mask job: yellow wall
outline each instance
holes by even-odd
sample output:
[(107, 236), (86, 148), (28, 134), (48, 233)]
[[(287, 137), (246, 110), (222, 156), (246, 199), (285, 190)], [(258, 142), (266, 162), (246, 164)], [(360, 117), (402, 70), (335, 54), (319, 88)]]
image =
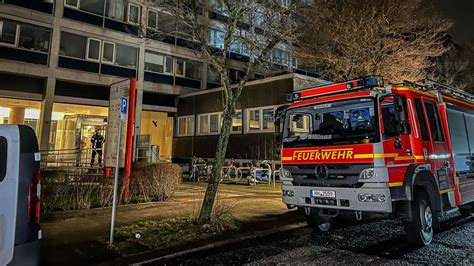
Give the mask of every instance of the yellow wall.
[[(172, 157), (172, 148), (173, 126), (173, 117), (168, 117), (167, 113), (160, 112), (142, 111), (141, 126), (140, 135), (151, 135), (151, 145), (155, 145), (159, 146), (160, 150), (160, 157)], [(156, 127), (153, 122), (156, 122)]]

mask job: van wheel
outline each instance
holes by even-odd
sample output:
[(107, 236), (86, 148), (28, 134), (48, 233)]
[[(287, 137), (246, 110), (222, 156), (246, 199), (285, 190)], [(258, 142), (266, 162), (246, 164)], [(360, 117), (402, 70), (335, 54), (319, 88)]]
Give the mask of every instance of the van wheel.
[(315, 231), (320, 231), (325, 232), (329, 231), (334, 221), (334, 217), (323, 216), (319, 215), (319, 214), (316, 210), (312, 209), (309, 215), (307, 213), (306, 215), (307, 223), (309, 227)]
[(413, 220), (405, 222), (404, 225), (408, 240), (412, 244), (419, 247), (428, 245), (432, 242), (434, 234), (434, 228), (433, 226), (435, 218), (434, 217), (438, 214), (432, 209), (432, 205), (428, 196), (425, 190), (420, 189), (415, 199), (412, 203), (412, 214)]

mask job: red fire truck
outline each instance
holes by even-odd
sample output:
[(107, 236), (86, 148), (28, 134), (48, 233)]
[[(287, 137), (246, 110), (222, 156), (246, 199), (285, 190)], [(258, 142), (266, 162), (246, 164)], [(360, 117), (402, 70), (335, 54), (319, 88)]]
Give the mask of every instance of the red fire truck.
[(353, 212), (358, 220), (364, 215), (372, 213), (389, 214), (403, 220), (409, 241), (416, 245), (427, 245), (431, 243), (434, 231), (439, 224), (438, 215), (458, 210), (464, 215), (470, 215), (474, 206), (474, 95), (431, 81), (383, 86), (382, 80), (375, 78), (362, 78), (350, 81), (297, 91), (288, 96), (290, 104), (277, 110), (275, 120), (278, 150), (281, 155), (282, 198), (285, 204), (304, 209), (308, 223), (314, 229), (327, 231), (335, 217), (344, 212)]

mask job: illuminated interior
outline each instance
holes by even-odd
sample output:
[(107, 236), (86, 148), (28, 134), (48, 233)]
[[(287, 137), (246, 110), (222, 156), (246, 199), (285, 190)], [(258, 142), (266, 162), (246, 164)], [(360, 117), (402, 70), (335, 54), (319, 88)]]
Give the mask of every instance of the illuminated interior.
[(36, 101), (24, 100), (4, 98), (0, 98), (0, 124), (22, 124), (27, 125), (33, 128), (37, 135), (39, 131), (39, 122), (41, 111), (41, 101)]

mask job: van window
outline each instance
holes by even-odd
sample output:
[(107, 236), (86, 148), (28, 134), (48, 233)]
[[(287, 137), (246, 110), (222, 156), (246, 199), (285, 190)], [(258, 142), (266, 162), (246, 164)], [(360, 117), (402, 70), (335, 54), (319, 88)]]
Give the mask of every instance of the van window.
[(5, 178), (6, 174), (7, 160), (7, 141), (5, 137), (0, 137), (0, 182), (2, 182)]
[(422, 106), (421, 101), (418, 99), (414, 99), (415, 106), (417, 115), (418, 117), (422, 139), (424, 141), (429, 141), (429, 134), (428, 134), (426, 122)]
[(433, 140), (439, 142), (443, 142), (444, 140), (443, 132), (438, 112), (433, 103), (429, 102), (425, 102), (425, 106), (430, 126), (431, 133)]

